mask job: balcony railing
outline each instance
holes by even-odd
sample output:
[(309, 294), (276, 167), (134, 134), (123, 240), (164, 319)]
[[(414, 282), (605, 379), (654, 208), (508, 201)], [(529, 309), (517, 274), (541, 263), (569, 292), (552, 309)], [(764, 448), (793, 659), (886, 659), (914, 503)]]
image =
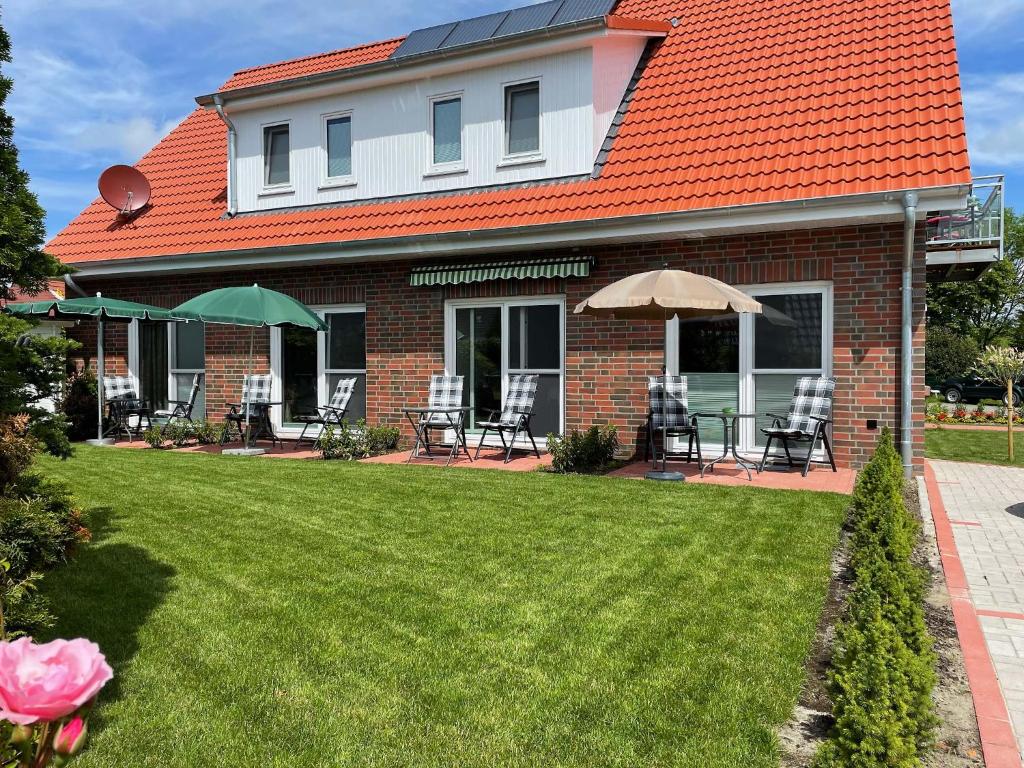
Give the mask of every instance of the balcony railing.
[(1004, 194), (1004, 175), (975, 177), (966, 207), (960, 210), (935, 212), (929, 213), (926, 223), (927, 250), (955, 250), (978, 248), (997, 248), (1000, 258), (1003, 250)]

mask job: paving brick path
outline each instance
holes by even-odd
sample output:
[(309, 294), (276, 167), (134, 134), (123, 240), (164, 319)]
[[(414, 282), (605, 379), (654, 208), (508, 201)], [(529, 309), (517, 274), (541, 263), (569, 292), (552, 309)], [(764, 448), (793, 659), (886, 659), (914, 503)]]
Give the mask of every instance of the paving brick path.
[(1024, 751), (1024, 469), (957, 462), (930, 461), (974, 605), (1015, 733), (1018, 749)]

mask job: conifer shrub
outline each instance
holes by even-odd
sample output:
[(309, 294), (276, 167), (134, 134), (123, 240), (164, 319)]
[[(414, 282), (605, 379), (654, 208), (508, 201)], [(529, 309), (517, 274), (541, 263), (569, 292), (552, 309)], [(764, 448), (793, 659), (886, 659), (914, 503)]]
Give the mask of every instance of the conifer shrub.
[(934, 645), (925, 625), (923, 606), (926, 583), (925, 573), (911, 560), (920, 528), (906, 506), (903, 495), (903, 470), (888, 430), (882, 435), (873, 457), (858, 478), (851, 509), (850, 566), (853, 577), (844, 616), (838, 626), (828, 678), (835, 723), (814, 764), (820, 768), (909, 768), (920, 764), (920, 758), (932, 745), (936, 720), (931, 692), (936, 682)]

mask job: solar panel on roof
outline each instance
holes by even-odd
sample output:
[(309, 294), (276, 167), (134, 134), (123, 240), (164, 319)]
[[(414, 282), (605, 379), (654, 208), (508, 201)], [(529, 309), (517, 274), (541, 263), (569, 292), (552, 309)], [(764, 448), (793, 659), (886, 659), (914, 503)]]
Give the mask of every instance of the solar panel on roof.
[(551, 23), (555, 25), (607, 15), (615, 4), (615, 0), (564, 0), (561, 7), (555, 15)]
[(564, 0), (550, 0), (546, 2), (511, 10), (494, 35), (500, 36), (534, 30), (543, 28), (549, 25), (562, 4)]
[(603, 17), (611, 12), (617, 0), (550, 0), (542, 3), (414, 31), (408, 35), (389, 58), (395, 59), (461, 45), (476, 43), (505, 36)]
[(437, 50), (458, 24), (453, 22), (411, 32), (391, 55), (390, 58), (395, 58)]
[(501, 12), (471, 19), (457, 23), (454, 31), (444, 42), (443, 47), (448, 47), (485, 40), (491, 38), (500, 24), (508, 14), (508, 12)]

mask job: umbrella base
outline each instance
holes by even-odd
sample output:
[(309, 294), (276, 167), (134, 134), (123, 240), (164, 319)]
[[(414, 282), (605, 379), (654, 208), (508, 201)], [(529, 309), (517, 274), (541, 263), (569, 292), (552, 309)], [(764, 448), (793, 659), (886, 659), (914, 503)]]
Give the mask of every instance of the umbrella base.
[(244, 448), (226, 449), (222, 450), (222, 455), (235, 456), (256, 456), (265, 454), (268, 451), (264, 448), (260, 448), (254, 447), (252, 448)]
[(115, 442), (114, 438), (101, 438), (97, 439), (89, 439), (85, 441), (89, 445), (95, 446), (106, 447), (113, 446)]
[(671, 481), (680, 482), (685, 481), (684, 473), (673, 471), (650, 471), (645, 474), (645, 479), (659, 481)]

